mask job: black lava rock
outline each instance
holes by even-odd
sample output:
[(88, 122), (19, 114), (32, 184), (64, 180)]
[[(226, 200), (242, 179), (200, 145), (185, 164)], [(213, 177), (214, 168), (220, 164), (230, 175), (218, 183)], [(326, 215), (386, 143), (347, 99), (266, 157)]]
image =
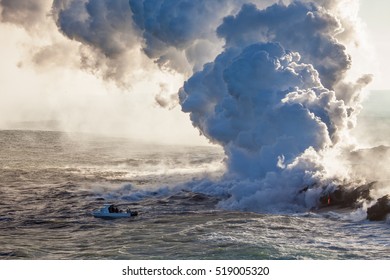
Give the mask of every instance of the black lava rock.
[(389, 215), (390, 211), (390, 203), (389, 194), (378, 199), (376, 203), (372, 206), (367, 209), (367, 219), (371, 221), (378, 221), (385, 220), (388, 213)]

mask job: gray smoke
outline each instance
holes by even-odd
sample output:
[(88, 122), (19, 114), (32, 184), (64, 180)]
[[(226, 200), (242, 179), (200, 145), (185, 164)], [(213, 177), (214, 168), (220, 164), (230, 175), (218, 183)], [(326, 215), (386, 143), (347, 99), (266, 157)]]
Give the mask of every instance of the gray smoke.
[(139, 48), (139, 39), (138, 34), (133, 27), (132, 14), (127, 0), (118, 0), (114, 1), (106, 0), (54, 0), (52, 11), (55, 20), (60, 31), (68, 37), (81, 43), (81, 62), (84, 67), (96, 73), (106, 79), (115, 81), (120, 85), (125, 85), (137, 67), (141, 67)]
[(20, 25), (29, 30), (42, 22), (42, 19), (47, 16), (47, 5), (48, 1), (44, 0), (28, 0), (30, 1), (22, 0), (1, 0), (0, 3), (2, 10), (1, 15), (1, 19), (3, 22), (7, 22), (15, 24)]
[(197, 1), (187, 0), (175, 1), (177, 0), (129, 0), (134, 21), (142, 32), (144, 40), (144, 50), (147, 55), (157, 63), (160, 67), (172, 69), (188, 75), (192, 74), (193, 70), (200, 70), (204, 63), (211, 61), (222, 49), (223, 42), (218, 39), (216, 35), (215, 30), (225, 16), (237, 11), (241, 5), (245, 1), (241, 0), (201, 0)]

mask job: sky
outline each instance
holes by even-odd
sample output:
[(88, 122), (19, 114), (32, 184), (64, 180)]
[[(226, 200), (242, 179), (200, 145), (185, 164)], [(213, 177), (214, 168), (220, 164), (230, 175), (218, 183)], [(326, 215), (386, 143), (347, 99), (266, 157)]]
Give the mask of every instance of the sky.
[(374, 72), (375, 77), (370, 88), (374, 90), (390, 90), (390, 81), (388, 77), (390, 75), (388, 67), (390, 64), (390, 55), (389, 51), (390, 47), (390, 32), (388, 32), (388, 28), (390, 25), (390, 19), (387, 12), (390, 10), (390, 1), (376, 0), (360, 0), (360, 7), (359, 14), (365, 24), (368, 40), (371, 44), (370, 48), (371, 48), (373, 55), (373, 59), (375, 67)]
[[(125, 38), (126, 45), (115, 44), (116, 38), (109, 37), (109, 30), (103, 30), (108, 38), (100, 38), (96, 41), (85, 34), (71, 34), (64, 23), (62, 34), (48, 13), (51, 6), (50, 1), (41, 0), (43, 4), (34, 11), (34, 17), (6, 18), (3, 13), (0, 25), (0, 35), (2, 39), (0, 45), (0, 129), (11, 129), (26, 126), (38, 128), (48, 121), (56, 128), (63, 130), (88, 132), (113, 136), (123, 136), (138, 140), (171, 144), (204, 145), (210, 143), (192, 125), (188, 114), (182, 112), (178, 101), (177, 92), (189, 76), (188, 69), (177, 54), (168, 49), (166, 56), (177, 56), (176, 64), (167, 66), (160, 60), (161, 64), (155, 63), (137, 48), (136, 35)], [(390, 24), (390, 19), (385, 12), (390, 10), (390, 1), (376, 0), (360, 0), (359, 14), (362, 22), (360, 31), (365, 33), (366, 39), (359, 50), (352, 51), (355, 67), (365, 73), (374, 74), (374, 79), (366, 90), (390, 90), (390, 83), (388, 65), (390, 65), (390, 36), (387, 29)], [(101, 45), (107, 48), (99, 49), (105, 56), (95, 55), (76, 40), (68, 38), (80, 38), (93, 46)], [(123, 25), (118, 21), (116, 26), (117, 30), (129, 27)], [(207, 62), (207, 54), (196, 54)], [(28, 25), (23, 25), (22, 20), (32, 22)], [(351, 5), (351, 14), (356, 6)], [(180, 69), (180, 74), (171, 69)], [(195, 53), (200, 49), (189, 50)], [(3, 4), (11, 1), (1, 0)]]

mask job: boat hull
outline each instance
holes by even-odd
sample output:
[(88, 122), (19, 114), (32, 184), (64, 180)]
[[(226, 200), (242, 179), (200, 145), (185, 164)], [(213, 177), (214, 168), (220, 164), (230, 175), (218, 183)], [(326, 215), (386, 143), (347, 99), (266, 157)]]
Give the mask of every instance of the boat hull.
[(93, 213), (92, 213), (95, 218), (110, 219), (128, 218), (132, 217), (134, 216), (130, 213), (105, 213), (95, 212)]
[(110, 219), (128, 218), (133, 217), (138, 215), (138, 211), (130, 211), (132, 210), (128, 209), (125, 211), (119, 210), (116, 206), (109, 204), (107, 204), (99, 211), (92, 212), (92, 214), (95, 218)]

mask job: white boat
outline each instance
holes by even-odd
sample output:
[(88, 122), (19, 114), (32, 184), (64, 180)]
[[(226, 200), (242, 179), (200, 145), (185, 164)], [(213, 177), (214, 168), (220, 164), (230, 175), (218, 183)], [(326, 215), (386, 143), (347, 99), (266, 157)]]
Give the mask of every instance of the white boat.
[(97, 218), (109, 219), (126, 218), (133, 217), (138, 215), (138, 211), (131, 211), (130, 209), (126, 209), (126, 211), (120, 210), (119, 211), (118, 207), (112, 204), (105, 204), (104, 207), (97, 211), (92, 212), (92, 215)]

